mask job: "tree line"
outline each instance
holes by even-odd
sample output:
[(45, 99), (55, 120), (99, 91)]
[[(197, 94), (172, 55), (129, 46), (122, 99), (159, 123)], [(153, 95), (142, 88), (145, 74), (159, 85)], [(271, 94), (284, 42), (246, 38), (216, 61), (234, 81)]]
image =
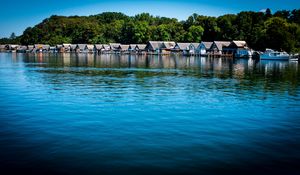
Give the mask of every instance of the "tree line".
[(144, 13), (133, 16), (128, 16), (122, 13), (114, 12), (105, 12), (97, 15), (85, 16), (71, 16), (67, 17), (54, 15), (33, 27), (29, 27), (24, 31), (22, 35), (17, 37), (13, 33), (10, 38), (4, 38), (0, 39), (0, 44), (5, 44), (9, 43), (16, 44), (29, 45), (39, 43), (54, 45), (64, 43), (88, 43), (92, 44), (101, 43), (110, 43), (115, 42), (127, 44), (130, 43), (145, 43), (151, 40), (173, 41), (180, 42), (194, 42), (224, 40), (245, 40), (251, 48), (262, 51), (268, 48), (290, 52), (300, 52), (300, 9), (291, 11), (285, 10), (278, 11), (273, 14), (268, 8), (265, 12), (260, 12), (244, 11), (237, 14), (228, 14), (218, 17), (214, 17), (192, 14), (187, 20), (179, 21), (174, 18), (161, 17), (153, 16), (148, 13)]

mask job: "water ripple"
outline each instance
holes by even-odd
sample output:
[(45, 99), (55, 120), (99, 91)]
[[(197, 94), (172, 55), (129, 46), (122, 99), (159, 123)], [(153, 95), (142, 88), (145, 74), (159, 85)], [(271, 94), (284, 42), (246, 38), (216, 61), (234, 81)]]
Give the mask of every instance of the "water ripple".
[(17, 55), (0, 53), (0, 169), (14, 173), (16, 167), (32, 174), (93, 174), (175, 174), (277, 174), (299, 174), (300, 147), (300, 87), (299, 64), (287, 62), (262, 62), (244, 59), (240, 60), (203, 58), (197, 57), (108, 55), (104, 56), (62, 54), (44, 55), (21, 54)]

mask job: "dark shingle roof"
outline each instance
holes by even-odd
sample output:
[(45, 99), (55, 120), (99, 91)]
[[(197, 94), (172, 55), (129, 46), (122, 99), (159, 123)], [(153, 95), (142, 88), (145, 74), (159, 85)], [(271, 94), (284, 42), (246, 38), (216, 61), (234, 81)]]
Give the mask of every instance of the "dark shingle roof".
[(226, 47), (229, 46), (231, 42), (227, 41), (214, 41), (215, 44), (218, 50), (222, 50), (224, 48), (222, 47)]

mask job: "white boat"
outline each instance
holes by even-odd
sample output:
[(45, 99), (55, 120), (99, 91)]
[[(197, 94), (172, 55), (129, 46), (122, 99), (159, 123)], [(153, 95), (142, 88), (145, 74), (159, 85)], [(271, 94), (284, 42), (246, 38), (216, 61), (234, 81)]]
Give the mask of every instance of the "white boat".
[(266, 49), (266, 51), (260, 55), (260, 59), (263, 60), (288, 60), (290, 56), (288, 53), (284, 52), (275, 51), (271, 49)]
[(299, 60), (300, 56), (299, 54), (292, 54), (294, 55), (290, 55), (290, 59), (288, 60), (293, 61), (299, 61), (300, 59)]

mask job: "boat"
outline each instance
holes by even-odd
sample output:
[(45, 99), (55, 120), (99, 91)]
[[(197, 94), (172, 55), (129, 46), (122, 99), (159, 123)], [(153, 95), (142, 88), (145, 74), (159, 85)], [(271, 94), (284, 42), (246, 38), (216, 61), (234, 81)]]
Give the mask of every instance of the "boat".
[(289, 60), (292, 61), (299, 61), (300, 59), (299, 60), (300, 56), (299, 54), (293, 54), (295, 55), (291, 55)]
[(263, 60), (289, 60), (290, 55), (288, 53), (284, 52), (275, 51), (271, 49), (266, 49), (266, 51), (260, 55), (260, 59)]

